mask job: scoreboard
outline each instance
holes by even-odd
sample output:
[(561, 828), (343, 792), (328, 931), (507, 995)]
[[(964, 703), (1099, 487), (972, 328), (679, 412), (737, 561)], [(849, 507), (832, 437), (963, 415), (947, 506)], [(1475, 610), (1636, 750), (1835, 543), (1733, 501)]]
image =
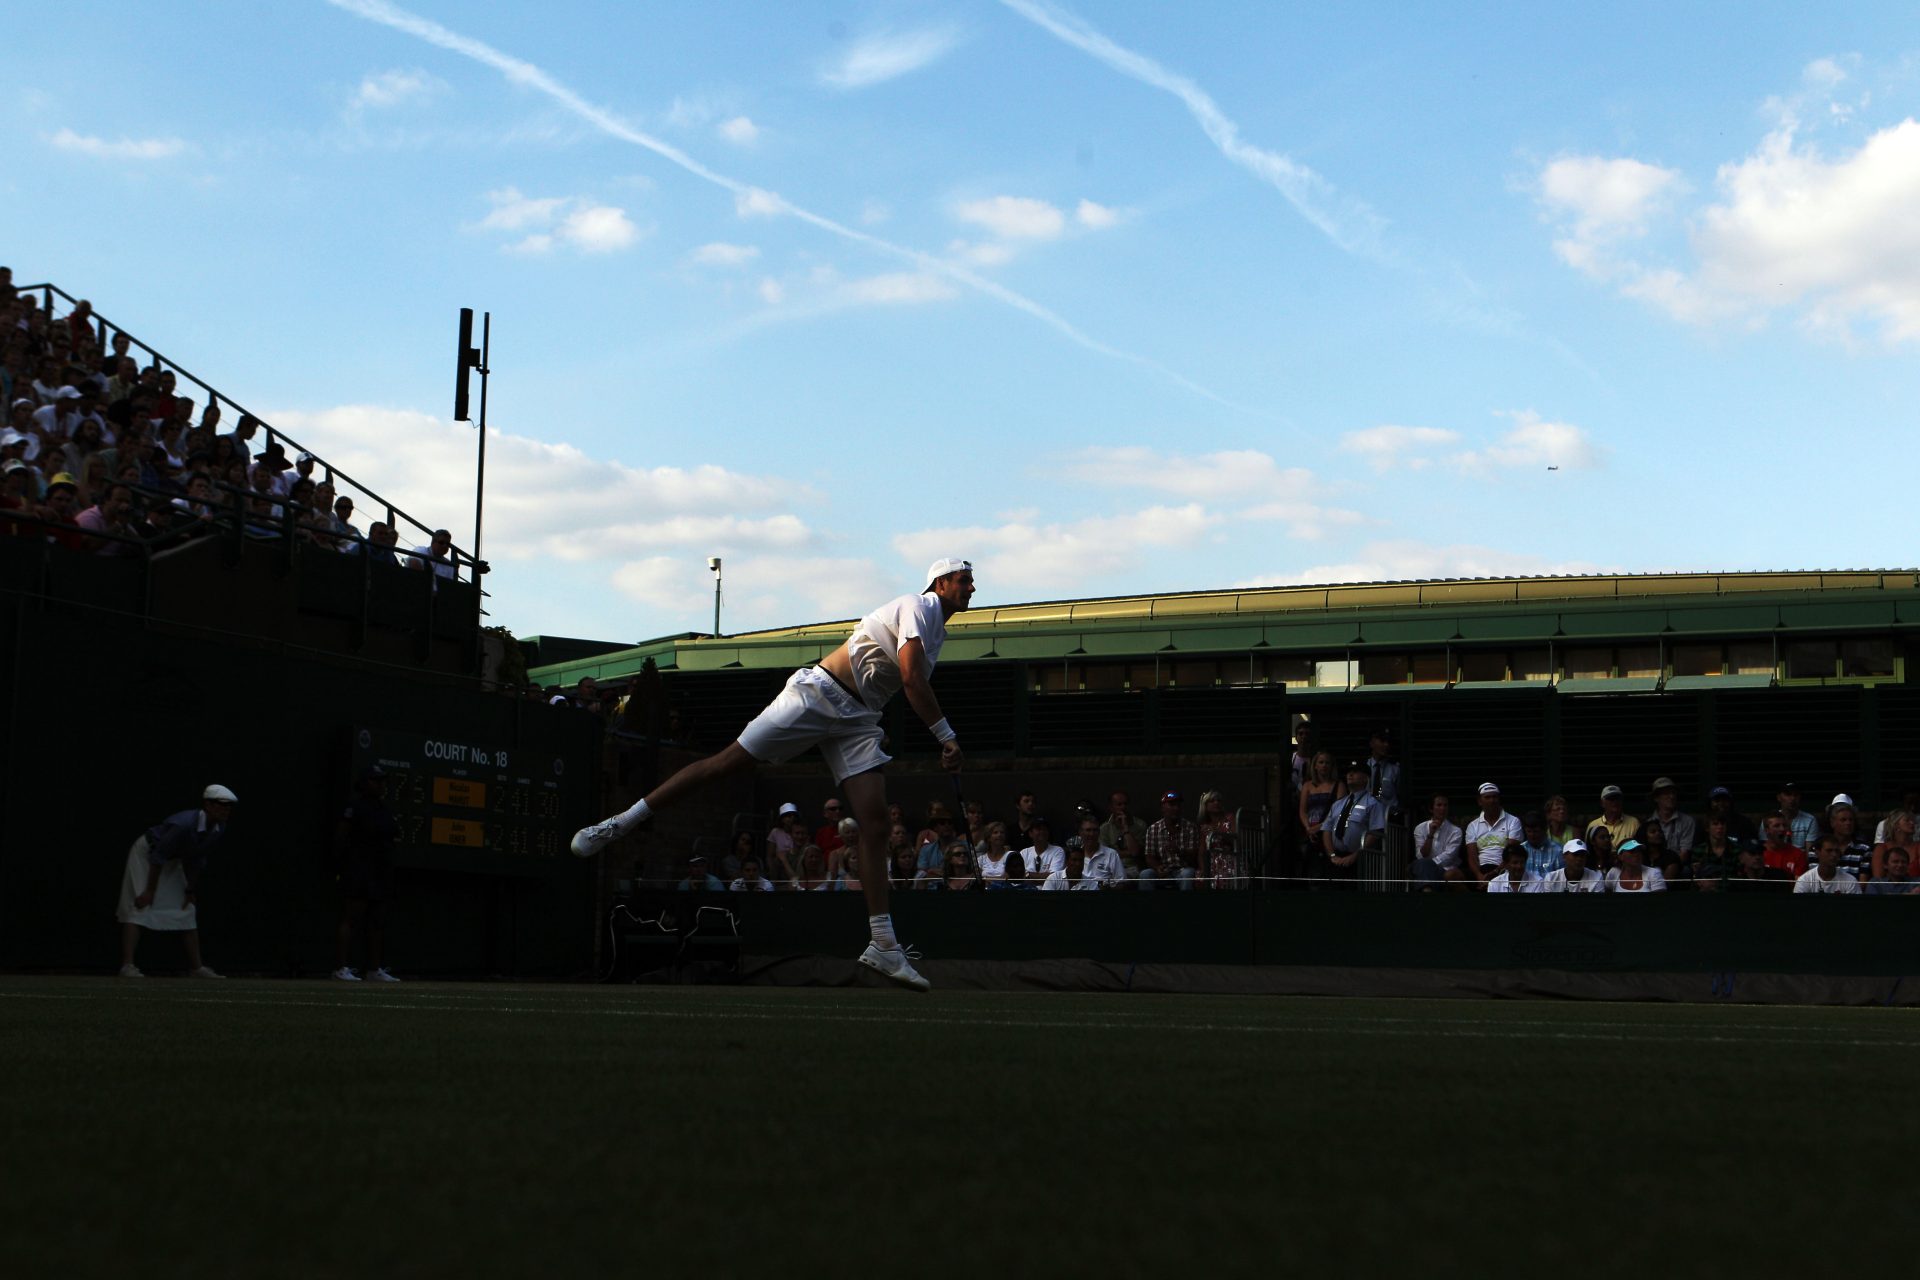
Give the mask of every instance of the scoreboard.
[(386, 800), (398, 826), (394, 861), (401, 866), (495, 874), (542, 876), (559, 869), (574, 828), (581, 824), (579, 796), (591, 771), (583, 766), (569, 772), (567, 759), (553, 750), (445, 738), (425, 733), (360, 728), (354, 735), (350, 778), (356, 780), (374, 764), (386, 772)]

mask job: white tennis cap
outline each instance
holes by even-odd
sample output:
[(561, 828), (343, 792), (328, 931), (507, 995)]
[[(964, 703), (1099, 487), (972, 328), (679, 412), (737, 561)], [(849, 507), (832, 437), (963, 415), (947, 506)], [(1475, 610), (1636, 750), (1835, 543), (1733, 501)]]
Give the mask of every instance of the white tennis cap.
[(778, 811), (779, 815), (794, 814), (798, 814), (800, 811), (796, 803), (791, 802), (786, 802), (781, 805)]
[(929, 567), (926, 579), (929, 587), (939, 579), (950, 574), (973, 569), (970, 561), (957, 558), (944, 558), (934, 561)]
[(1845, 792), (1835, 795), (1829, 806), (1830, 810), (1836, 808), (1843, 807), (1854, 808), (1854, 802), (1851, 796)]
[(1563, 854), (1579, 854), (1584, 855), (1588, 852), (1588, 848), (1584, 841), (1577, 838), (1567, 841), (1563, 847)]
[(237, 803), (237, 797), (231, 790), (224, 786), (217, 784), (210, 784), (203, 792), (203, 801), (213, 801), (229, 803)]

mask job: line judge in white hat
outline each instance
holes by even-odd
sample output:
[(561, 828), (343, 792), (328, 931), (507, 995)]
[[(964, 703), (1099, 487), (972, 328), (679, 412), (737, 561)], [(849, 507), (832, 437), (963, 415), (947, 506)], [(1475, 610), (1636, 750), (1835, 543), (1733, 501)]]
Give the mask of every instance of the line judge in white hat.
[(133, 960), (141, 929), (182, 934), (190, 976), (208, 978), (221, 976), (203, 963), (197, 929), (197, 892), (209, 851), (220, 842), (238, 797), (224, 785), (212, 784), (203, 789), (201, 806), (168, 816), (133, 842), (125, 866), (116, 916), (122, 925), (120, 977), (143, 977)]
[[(959, 771), (963, 758), (956, 731), (950, 726), (928, 681), (945, 638), (948, 618), (968, 608), (976, 588), (970, 561), (944, 557), (929, 565), (921, 592), (899, 596), (870, 613), (857, 624), (848, 640), (816, 664), (794, 672), (781, 692), (730, 746), (671, 775), (629, 810), (576, 832), (570, 847), (578, 857), (593, 857), (639, 829), (653, 816), (702, 786), (752, 767), (756, 761), (784, 762), (817, 745), (850, 806), (858, 831), (860, 866), (884, 869), (889, 828), (883, 767), (890, 759), (883, 749), (882, 713), (896, 692), (904, 692), (913, 711), (939, 745), (942, 767)], [(915, 970), (894, 932), (887, 876), (883, 870), (860, 877), (869, 913), (870, 943), (857, 962), (902, 985), (925, 991), (931, 984)]]

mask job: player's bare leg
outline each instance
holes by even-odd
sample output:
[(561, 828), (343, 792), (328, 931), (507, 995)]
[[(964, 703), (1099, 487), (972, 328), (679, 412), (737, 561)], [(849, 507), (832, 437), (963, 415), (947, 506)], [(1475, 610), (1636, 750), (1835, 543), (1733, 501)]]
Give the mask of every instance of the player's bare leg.
[(894, 981), (917, 990), (928, 990), (931, 984), (914, 969), (894, 933), (890, 911), (890, 868), (886, 847), (889, 828), (884, 775), (878, 768), (847, 777), (841, 785), (859, 828), (860, 876), (869, 916), (871, 942), (859, 961)]
[(684, 797), (717, 780), (752, 767), (756, 764), (753, 756), (736, 740), (719, 753), (690, 763), (663, 781), (645, 797), (622, 813), (583, 829), (574, 835), (570, 848), (577, 857), (591, 857), (622, 837), (635, 831), (655, 813), (671, 806)]

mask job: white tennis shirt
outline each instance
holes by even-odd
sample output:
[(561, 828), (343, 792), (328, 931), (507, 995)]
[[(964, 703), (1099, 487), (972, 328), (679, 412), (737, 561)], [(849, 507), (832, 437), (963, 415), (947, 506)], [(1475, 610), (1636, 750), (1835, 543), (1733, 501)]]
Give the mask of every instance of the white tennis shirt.
[(882, 711), (891, 697), (901, 689), (903, 681), (899, 661), (899, 650), (906, 640), (917, 638), (921, 641), (930, 673), (945, 638), (945, 618), (938, 597), (931, 592), (898, 597), (863, 617), (847, 643), (856, 693), (870, 710)]

